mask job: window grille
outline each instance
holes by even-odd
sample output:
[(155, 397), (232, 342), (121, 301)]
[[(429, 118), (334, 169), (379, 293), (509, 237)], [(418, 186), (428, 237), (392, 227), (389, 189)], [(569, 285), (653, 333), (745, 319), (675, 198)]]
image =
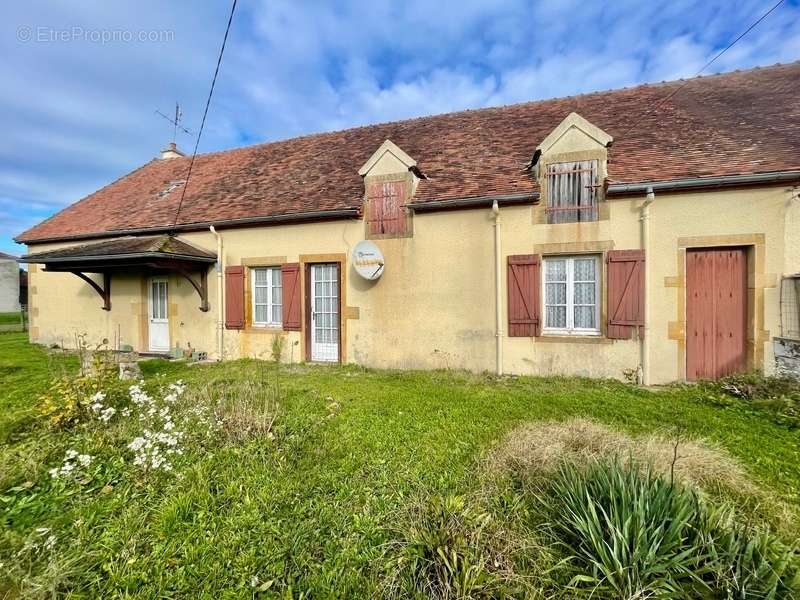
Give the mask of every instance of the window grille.
[(598, 180), (597, 171), (597, 160), (556, 163), (548, 165), (546, 174), (547, 200), (546, 214), (548, 223), (559, 223), (593, 221), (598, 220), (597, 199)]
[(781, 296), (780, 300), (781, 318), (781, 333), (782, 337), (796, 339), (800, 339), (800, 274), (783, 278), (781, 282)]

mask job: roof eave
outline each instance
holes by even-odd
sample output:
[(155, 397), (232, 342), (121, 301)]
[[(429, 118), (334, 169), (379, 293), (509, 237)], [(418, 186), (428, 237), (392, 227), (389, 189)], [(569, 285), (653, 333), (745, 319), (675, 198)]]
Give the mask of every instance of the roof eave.
[(352, 208), (339, 209), (257, 217), (198, 222), (171, 226), (163, 226), (144, 228), (110, 230), (102, 232), (38, 238), (25, 238), (24, 234), (13, 239), (18, 243), (31, 244), (119, 237), (129, 235), (140, 235), (184, 231), (201, 231), (213, 226), (218, 229), (242, 227), (250, 225), (279, 225), (277, 224), (356, 218), (360, 216), (360, 208)]
[(49, 257), (43, 254), (39, 255), (34, 254), (21, 257), (18, 261), (23, 263), (46, 264), (81, 263), (95, 263), (99, 261), (125, 261), (135, 259), (149, 259), (170, 260), (196, 262), (211, 264), (215, 263), (217, 259), (213, 256), (202, 256), (157, 252), (139, 252), (137, 253), (127, 253), (99, 255)]
[(685, 178), (670, 180), (636, 182), (630, 183), (611, 183), (607, 190), (607, 195), (617, 195), (621, 196), (642, 193), (646, 193), (650, 188), (654, 191), (678, 191), (728, 187), (781, 183), (795, 181), (800, 181), (800, 170), (786, 171), (719, 176)]
[(417, 212), (432, 211), (465, 208), (475, 208), (485, 206), (490, 206), (496, 201), (500, 204), (510, 205), (511, 204), (524, 204), (535, 203), (539, 197), (539, 192), (524, 192), (526, 193), (456, 198), (432, 201), (421, 201), (409, 203), (408, 207)]

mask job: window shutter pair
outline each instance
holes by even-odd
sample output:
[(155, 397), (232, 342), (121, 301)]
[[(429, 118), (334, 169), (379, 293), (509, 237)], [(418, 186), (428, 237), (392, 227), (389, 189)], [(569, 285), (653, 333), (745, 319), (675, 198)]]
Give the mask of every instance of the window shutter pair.
[(512, 255), (507, 257), (508, 337), (531, 337), (540, 335), (541, 330), (540, 289), (540, 271), (541, 261), (539, 255)]
[(645, 294), (644, 285), (644, 266), (645, 256), (643, 250), (621, 250), (607, 252), (607, 278), (608, 306), (607, 337), (613, 339), (631, 339), (634, 330), (638, 327), (643, 335)]
[[(607, 258), (607, 279), (608, 309), (607, 337), (611, 339), (631, 339), (633, 330), (644, 326), (644, 264), (645, 258), (643, 250), (608, 251)], [(541, 260), (539, 255), (512, 255), (507, 258), (508, 333), (509, 337), (532, 337), (541, 335), (542, 315), (540, 294)]]
[[(245, 327), (245, 268), (241, 266), (230, 266), (225, 268), (225, 328), (239, 330)], [(299, 331), (301, 327), (300, 263), (286, 263), (281, 266), (283, 298), (283, 330)]]

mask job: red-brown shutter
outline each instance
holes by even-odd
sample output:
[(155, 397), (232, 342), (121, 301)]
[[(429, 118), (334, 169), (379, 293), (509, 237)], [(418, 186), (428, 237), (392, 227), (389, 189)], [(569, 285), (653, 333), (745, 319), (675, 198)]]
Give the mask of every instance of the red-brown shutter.
[(540, 255), (513, 255), (507, 258), (508, 331), (509, 337), (530, 337), (540, 335), (541, 324), (540, 313)]
[(282, 278), (283, 302), (283, 329), (289, 331), (301, 331), (301, 316), (300, 263), (286, 263), (281, 266)]
[(607, 337), (614, 339), (631, 339), (634, 329), (644, 327), (644, 266), (645, 256), (643, 250), (620, 250), (618, 251), (609, 251), (607, 255), (607, 271), (608, 317)]
[(225, 325), (227, 329), (243, 329), (245, 320), (244, 301), (244, 267), (240, 266), (230, 266), (225, 268)]
[(404, 203), (405, 199), (406, 182), (402, 181), (371, 183), (367, 191), (368, 207), (368, 225), (370, 234), (405, 234), (407, 222)]

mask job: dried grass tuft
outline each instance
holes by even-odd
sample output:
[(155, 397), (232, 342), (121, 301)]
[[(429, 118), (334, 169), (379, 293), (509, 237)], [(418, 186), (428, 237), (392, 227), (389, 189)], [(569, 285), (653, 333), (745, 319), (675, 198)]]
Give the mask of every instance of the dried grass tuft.
[(654, 472), (692, 486), (714, 497), (732, 499), (754, 517), (771, 522), (784, 530), (797, 520), (795, 511), (757, 486), (748, 476), (743, 467), (724, 450), (704, 440), (672, 438), (662, 435), (632, 436), (591, 420), (579, 418), (561, 422), (528, 423), (515, 428), (504, 439), (486, 458), (485, 467), (489, 475), (513, 474), (524, 480), (532, 481), (551, 476), (562, 464), (587, 465), (597, 461), (618, 459), (624, 463), (633, 462), (651, 467)]
[(257, 380), (253, 381), (214, 382), (195, 393), (193, 400), (210, 408), (225, 437), (232, 443), (243, 443), (256, 438), (273, 438), (272, 430), (279, 411), (279, 389), (275, 386)]

